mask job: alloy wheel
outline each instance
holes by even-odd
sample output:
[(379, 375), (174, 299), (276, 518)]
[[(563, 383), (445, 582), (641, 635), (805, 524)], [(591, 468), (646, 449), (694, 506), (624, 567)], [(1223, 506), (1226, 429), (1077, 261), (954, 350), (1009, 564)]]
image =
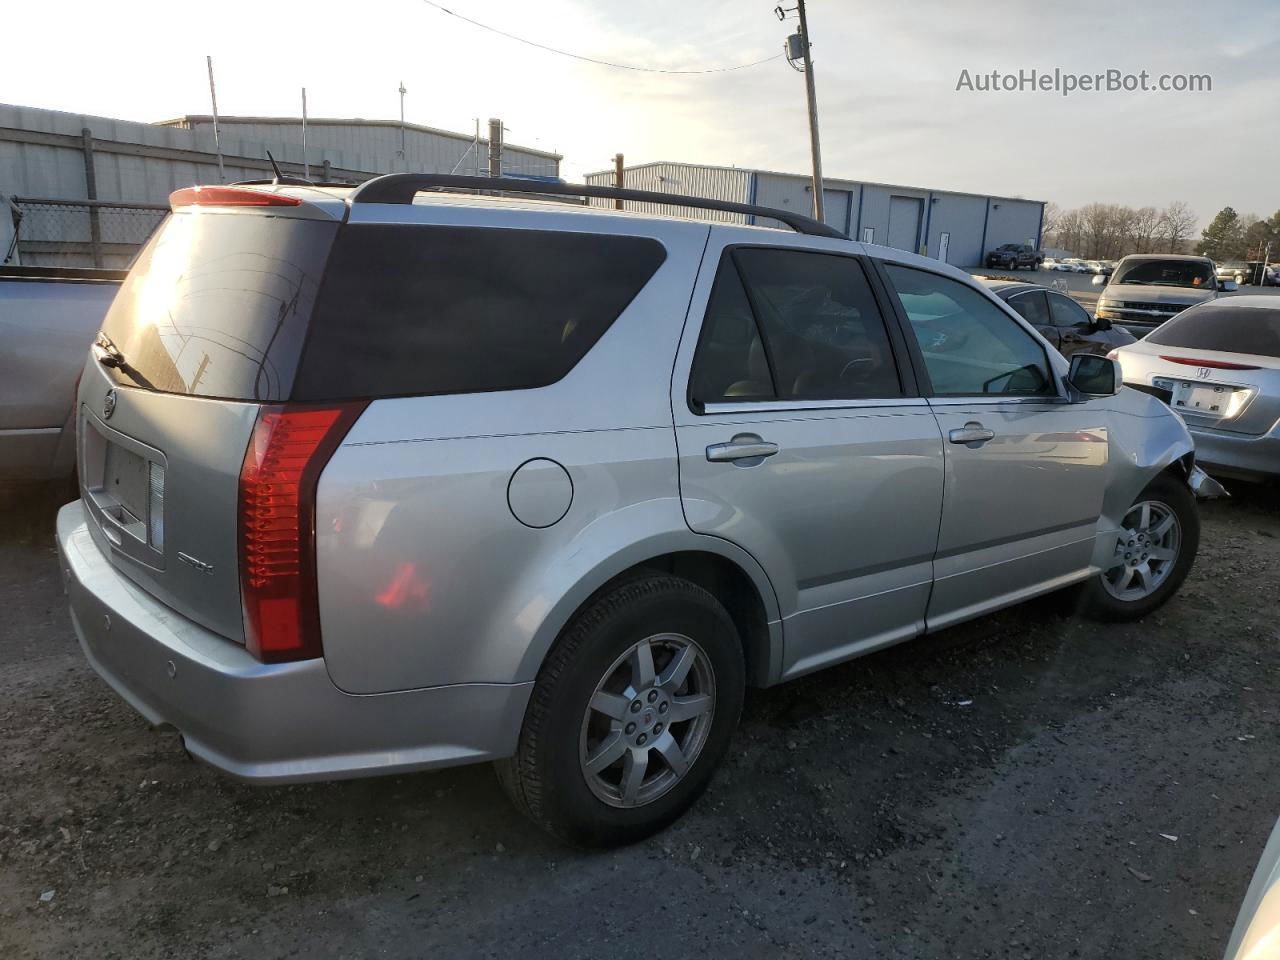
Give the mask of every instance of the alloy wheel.
[(644, 638), (622, 654), (605, 672), (588, 703), (581, 726), (579, 753), (581, 771), (595, 797), (614, 807), (637, 807), (653, 802), (673, 788), (693, 766), (707, 740), (715, 713), (715, 678), (709, 657), (693, 639), (679, 634), (663, 633)]
[(1168, 579), (1177, 561), (1182, 540), (1181, 527), (1174, 511), (1166, 504), (1152, 499), (1134, 504), (1123, 519), (1111, 566), (1102, 573), (1102, 583), (1107, 592), (1116, 599), (1128, 602), (1144, 599), (1152, 594)]

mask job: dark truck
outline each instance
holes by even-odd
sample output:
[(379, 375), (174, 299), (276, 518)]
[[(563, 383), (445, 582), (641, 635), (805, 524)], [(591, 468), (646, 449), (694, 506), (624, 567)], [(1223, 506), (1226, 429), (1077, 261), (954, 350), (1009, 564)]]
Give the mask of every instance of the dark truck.
[(1013, 270), (1022, 267), (1033, 269), (1039, 269), (1044, 259), (1043, 253), (1027, 244), (1006, 243), (999, 246), (986, 255), (986, 268), (999, 268)]

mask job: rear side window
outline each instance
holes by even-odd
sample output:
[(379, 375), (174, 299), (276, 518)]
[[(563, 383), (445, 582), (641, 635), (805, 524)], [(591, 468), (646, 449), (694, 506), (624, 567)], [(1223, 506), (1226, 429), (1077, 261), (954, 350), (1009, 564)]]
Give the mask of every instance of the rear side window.
[(1202, 350), (1222, 351), (1280, 358), (1280, 309), (1215, 305), (1190, 309), (1167, 321), (1146, 337), (1146, 342), (1160, 345)]
[(695, 404), (757, 400), (848, 400), (900, 397), (902, 389), (886, 328), (861, 264), (853, 258), (795, 250), (742, 248), (730, 252), (721, 261), (693, 368), (690, 395)]
[(1045, 326), (1050, 324), (1048, 313), (1045, 303), (1045, 295), (1038, 290), (1013, 297), (1008, 302), (1017, 312), (1034, 325)]
[(334, 244), (293, 393), (301, 401), (493, 391), (546, 386), (567, 375), (647, 283), (665, 259), (665, 249), (654, 239), (551, 231), (404, 225), (347, 225)]

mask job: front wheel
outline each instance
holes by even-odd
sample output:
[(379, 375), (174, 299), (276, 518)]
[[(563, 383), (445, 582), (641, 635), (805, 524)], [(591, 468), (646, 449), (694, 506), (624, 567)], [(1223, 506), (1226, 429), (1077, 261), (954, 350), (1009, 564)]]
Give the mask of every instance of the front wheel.
[(1194, 496), (1186, 485), (1166, 473), (1152, 481), (1139, 495), (1122, 520), (1114, 553), (1107, 568), (1086, 584), (1083, 599), (1086, 612), (1100, 619), (1112, 621), (1129, 621), (1141, 619), (1159, 608), (1175, 593), (1190, 571), (1198, 548), (1200, 525)]
[(539, 673), (514, 757), (497, 763), (498, 778), (517, 807), (537, 824), (565, 840), (588, 846), (615, 846), (640, 840), (675, 821), (702, 793), (727, 749), (741, 711), (745, 690), (745, 668), (741, 643), (733, 623), (721, 604), (706, 590), (681, 578), (657, 574), (624, 582), (591, 602), (564, 631)]

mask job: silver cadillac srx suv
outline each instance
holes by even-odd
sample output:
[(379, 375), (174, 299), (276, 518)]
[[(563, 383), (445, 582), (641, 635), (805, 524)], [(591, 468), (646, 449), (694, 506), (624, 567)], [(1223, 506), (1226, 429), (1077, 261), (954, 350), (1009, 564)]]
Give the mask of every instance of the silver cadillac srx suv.
[(627, 843), (669, 824), (703, 791), (732, 738), (747, 685), (768, 686), (1061, 587), (1076, 586), (1084, 609), (1106, 618), (1140, 618), (1170, 598), (1194, 562), (1199, 529), (1192, 487), (1202, 481), (1186, 426), (1156, 398), (1120, 386), (1112, 360), (1082, 354), (1069, 365), (1017, 313), (957, 269), (902, 251), (859, 244), (794, 213), (662, 195), (660, 201), (776, 219), (793, 229), (648, 216), (518, 195), (532, 192), (654, 199), (637, 191), (397, 174), (350, 189), (274, 184), (192, 188), (173, 194), (173, 212), (140, 255), (110, 310), (84, 369), (77, 400), (80, 499), (59, 512), (57, 538), (77, 635), (94, 670), (151, 722), (176, 727), (192, 754), (235, 776), (263, 783), (371, 775), (493, 760), (513, 801), (538, 824), (581, 844)]

